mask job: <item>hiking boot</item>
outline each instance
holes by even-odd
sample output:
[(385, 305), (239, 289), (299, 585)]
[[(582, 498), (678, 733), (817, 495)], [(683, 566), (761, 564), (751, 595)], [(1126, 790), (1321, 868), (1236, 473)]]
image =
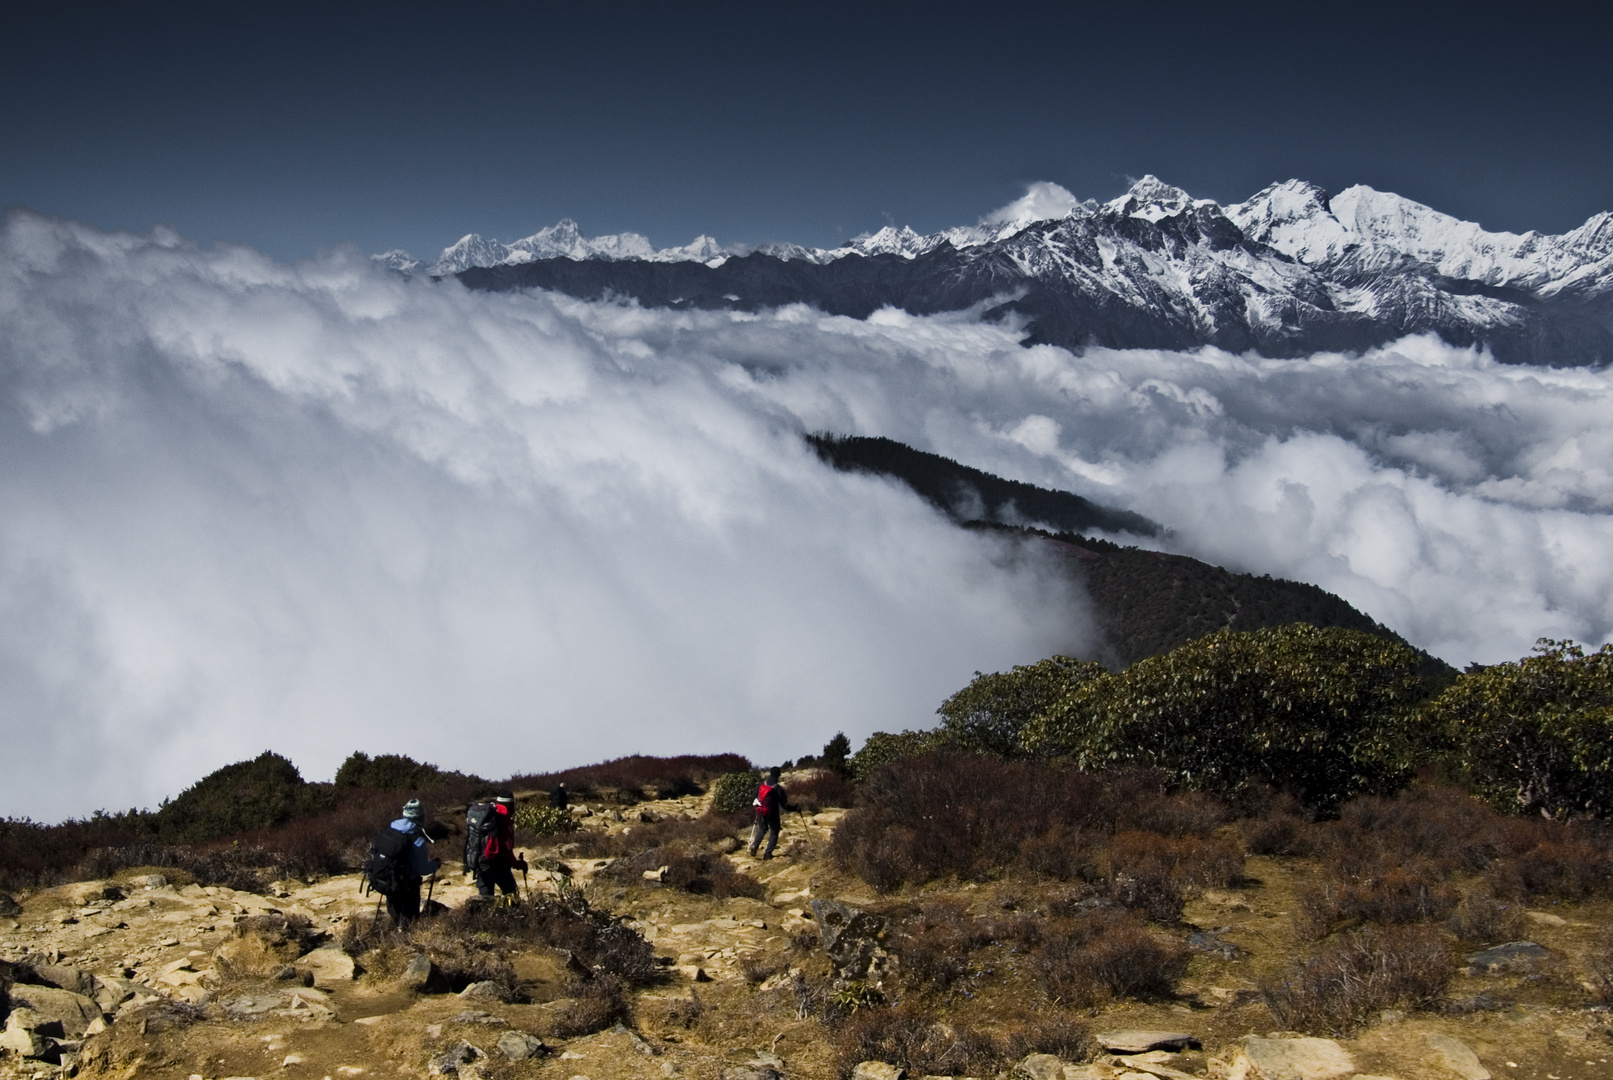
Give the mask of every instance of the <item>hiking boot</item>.
[(769, 860), (773, 858), (773, 854), (770, 852), (761, 856), (762, 860)]

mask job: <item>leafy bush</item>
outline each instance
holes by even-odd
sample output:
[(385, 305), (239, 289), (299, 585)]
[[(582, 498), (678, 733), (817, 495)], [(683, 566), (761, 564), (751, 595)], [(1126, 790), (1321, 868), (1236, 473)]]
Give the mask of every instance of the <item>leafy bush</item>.
[(727, 773), (717, 778), (711, 787), (713, 797), (711, 807), (713, 813), (732, 814), (750, 810), (757, 793), (759, 783), (756, 773), (749, 771)]
[(848, 774), (854, 781), (863, 782), (878, 769), (905, 757), (911, 757), (946, 747), (946, 739), (939, 732), (931, 731), (924, 732), (904, 731), (897, 734), (874, 732), (867, 739), (864, 744), (848, 761)]
[(334, 794), (328, 786), (308, 784), (289, 760), (267, 750), (257, 758), (222, 767), (193, 785), (157, 810), (155, 823), (160, 837), (169, 841), (196, 842), (277, 826), (297, 817), (334, 806)]
[(850, 741), (843, 732), (838, 732), (824, 747), (817, 764), (843, 778), (848, 775), (848, 760), (850, 753)]
[(511, 817), (514, 828), (543, 837), (572, 832), (578, 829), (578, 823), (567, 810), (534, 803), (529, 803), (518, 806)]
[(424, 791), (454, 783), (468, 781), (482, 783), (479, 778), (452, 771), (441, 770), (433, 765), (420, 763), (407, 756), (384, 754), (373, 758), (362, 752), (355, 751), (339, 766), (332, 784), (338, 788), (354, 787), (393, 791)]
[(1574, 812), (1613, 817), (1613, 644), (1588, 654), (1573, 642), (1540, 639), (1534, 655), (1515, 662), (1471, 667), (1427, 709), (1428, 719), (1455, 744), (1458, 764), (1481, 795), (1502, 811), (1563, 816)]
[(1398, 1006), (1429, 1008), (1438, 1002), (1455, 970), (1446, 938), (1430, 927), (1415, 926), (1355, 931), (1328, 945), (1317, 956), (1298, 962), (1280, 975), (1261, 984), (1262, 994), (1270, 1011), (1284, 1028), (1326, 1035), (1351, 1033), (1382, 1009)]
[(1056, 655), (1032, 665), (1017, 666), (1007, 673), (982, 674), (976, 671), (974, 681), (948, 699), (936, 711), (944, 718), (940, 733), (946, 745), (957, 749), (1015, 757), (1025, 756), (1023, 733), (1028, 724), (1082, 684), (1107, 673), (1101, 664)]
[(1308, 806), (1328, 808), (1356, 794), (1393, 791), (1409, 781), (1412, 762), (1424, 743), (1413, 708), (1423, 695), (1419, 656), (1408, 647), (1359, 631), (1295, 624), (1284, 628), (1212, 634), (1118, 672), (1082, 681), (1025, 729), (1025, 743), (1034, 752), (1065, 755), (1081, 770), (1126, 766), (1159, 768), (1180, 783), (1229, 796), (1263, 783), (1290, 792)]

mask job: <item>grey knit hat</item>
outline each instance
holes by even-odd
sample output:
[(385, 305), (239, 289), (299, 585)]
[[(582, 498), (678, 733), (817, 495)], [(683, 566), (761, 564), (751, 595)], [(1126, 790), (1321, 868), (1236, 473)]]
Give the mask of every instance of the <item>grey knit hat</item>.
[(422, 818), (423, 814), (422, 804), (418, 798), (412, 798), (403, 807), (402, 814), (405, 819), (414, 820), (418, 820)]

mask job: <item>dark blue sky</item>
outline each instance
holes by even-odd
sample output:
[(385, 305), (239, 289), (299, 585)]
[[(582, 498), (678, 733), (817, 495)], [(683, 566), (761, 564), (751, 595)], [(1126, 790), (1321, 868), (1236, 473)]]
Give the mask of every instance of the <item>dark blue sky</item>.
[(425, 255), (471, 230), (509, 240), (570, 215), (589, 233), (635, 230), (666, 246), (708, 231), (723, 241), (831, 243), (892, 221), (925, 230), (969, 222), (1044, 178), (1084, 196), (1111, 197), (1147, 171), (1204, 196), (1235, 202), (1272, 181), (1299, 176), (1335, 190), (1362, 181), (1499, 229), (1562, 231), (1613, 205), (1613, 100), (1606, 57), (1611, 19), (1562, 8), (1442, 8), (1437, 16), (1401, 6), (1042, 5), (394, 4), (297, 5), (42, 5), (9, 19), (0, 47), (0, 201), (110, 227), (144, 229), (162, 221), (201, 241), (240, 240), (281, 257), (300, 257), (348, 241), (369, 252), (399, 245)]

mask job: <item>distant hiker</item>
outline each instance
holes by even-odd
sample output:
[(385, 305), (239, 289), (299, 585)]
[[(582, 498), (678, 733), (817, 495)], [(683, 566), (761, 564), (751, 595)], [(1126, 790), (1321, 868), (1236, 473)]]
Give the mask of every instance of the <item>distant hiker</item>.
[(568, 793), (564, 782), (559, 782), (550, 792), (548, 797), (549, 807), (565, 811), (568, 807)]
[(515, 855), (512, 815), (514, 799), (509, 791), (501, 791), (492, 802), (473, 804), (467, 811), (464, 869), (474, 874), (479, 896), (492, 898), (495, 886), (506, 895), (515, 895), (517, 891), (513, 873), (514, 869), (527, 870), (527, 863)]
[(781, 812), (789, 807), (786, 789), (779, 782), (781, 769), (775, 766), (769, 770), (766, 781), (760, 785), (753, 802), (756, 818), (748, 854), (754, 857), (765, 833), (768, 841), (762, 859), (771, 859), (779, 839), (781, 824)]
[(398, 927), (403, 929), (420, 916), (422, 879), (437, 872), (441, 861), (430, 858), (427, 846), (429, 841), (422, 827), (423, 811), (420, 801), (414, 797), (403, 806), (402, 815), (379, 833), (372, 844), (364, 871), (372, 887), (384, 897), (388, 913)]

